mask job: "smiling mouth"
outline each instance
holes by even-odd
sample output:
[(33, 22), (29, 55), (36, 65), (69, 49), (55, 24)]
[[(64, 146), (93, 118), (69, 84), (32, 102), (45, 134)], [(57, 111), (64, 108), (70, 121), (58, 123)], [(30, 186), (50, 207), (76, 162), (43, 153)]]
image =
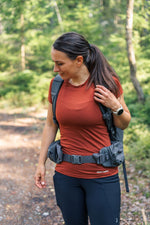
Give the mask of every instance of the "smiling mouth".
[(60, 76), (63, 76), (63, 73), (59, 73)]

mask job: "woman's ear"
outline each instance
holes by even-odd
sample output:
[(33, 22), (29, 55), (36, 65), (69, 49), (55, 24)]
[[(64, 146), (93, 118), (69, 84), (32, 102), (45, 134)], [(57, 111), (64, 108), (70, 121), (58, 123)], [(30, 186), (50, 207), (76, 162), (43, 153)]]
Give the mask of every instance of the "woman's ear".
[(76, 57), (76, 62), (78, 67), (79, 66), (80, 67), (83, 63), (83, 56), (80, 56), (80, 55)]

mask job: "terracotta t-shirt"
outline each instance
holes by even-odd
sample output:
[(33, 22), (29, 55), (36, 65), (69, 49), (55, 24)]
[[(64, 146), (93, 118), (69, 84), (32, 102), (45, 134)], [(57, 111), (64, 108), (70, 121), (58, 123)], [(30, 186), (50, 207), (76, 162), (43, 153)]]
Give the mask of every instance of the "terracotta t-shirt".
[[(74, 86), (67, 81), (66, 79), (63, 83), (58, 95), (56, 106), (56, 117), (59, 124), (61, 137), (61, 143), (62, 149), (65, 154), (74, 155), (91, 155), (94, 153), (98, 153), (101, 148), (105, 147), (110, 145), (110, 140), (106, 125), (102, 117), (102, 114), (97, 103), (94, 99), (94, 84), (87, 88), (87, 81), (83, 84), (79, 86)], [(56, 165), (56, 171), (69, 176), (73, 177), (90, 179), (111, 176), (119, 172), (117, 167), (111, 168), (107, 168), (100, 165), (90, 163), (86, 163), (78, 165), (67, 162), (63, 162)], [(122, 87), (118, 80), (114, 76), (114, 79), (118, 87), (121, 95), (123, 92)], [(51, 95), (51, 87), (53, 80), (53, 78), (50, 84), (48, 100), (52, 104)]]

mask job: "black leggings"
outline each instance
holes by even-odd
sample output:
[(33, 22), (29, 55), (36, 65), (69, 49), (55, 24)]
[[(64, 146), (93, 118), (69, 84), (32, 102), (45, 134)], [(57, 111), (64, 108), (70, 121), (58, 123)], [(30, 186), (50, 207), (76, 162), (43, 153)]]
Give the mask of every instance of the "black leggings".
[(89, 215), (91, 225), (120, 225), (120, 186), (118, 174), (108, 177), (104, 178), (92, 179), (87, 179), (75, 178), (67, 176), (57, 172), (55, 172), (54, 179), (54, 183), (57, 203), (60, 208), (62, 212), (65, 223), (65, 225), (88, 225), (88, 217)]

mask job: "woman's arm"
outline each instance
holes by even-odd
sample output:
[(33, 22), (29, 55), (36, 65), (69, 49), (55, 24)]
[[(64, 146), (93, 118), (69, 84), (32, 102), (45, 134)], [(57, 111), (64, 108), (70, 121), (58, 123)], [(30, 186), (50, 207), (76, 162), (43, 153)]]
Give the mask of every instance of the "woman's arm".
[(41, 150), (39, 158), (39, 160), (37, 168), (35, 175), (35, 182), (36, 186), (40, 188), (44, 188), (46, 186), (45, 177), (45, 163), (47, 159), (47, 154), (49, 145), (55, 140), (56, 135), (58, 128), (58, 127), (53, 121), (53, 115), (52, 108), (52, 104), (49, 103), (47, 117), (44, 129), (43, 128), (43, 132), (41, 144)]
[[(121, 128), (122, 130), (128, 127), (129, 123), (131, 119), (131, 115), (126, 104), (124, 100), (124, 98), (123, 94), (117, 99), (120, 104), (122, 107), (124, 111), (123, 112), (121, 115), (115, 115), (113, 112), (113, 117), (115, 126)], [(112, 111), (117, 111), (118, 108), (120, 108), (120, 105), (117, 109), (117, 106), (116, 108), (114, 107), (113, 106)]]
[(105, 106), (109, 108), (113, 111), (118, 111), (116, 110), (120, 108), (121, 104), (122, 106), (124, 111), (123, 112), (121, 115), (117, 115), (113, 114), (114, 122), (115, 126), (119, 128), (124, 129), (128, 126), (131, 119), (131, 116), (127, 106), (126, 106), (123, 95), (122, 95), (118, 98), (114, 97), (116, 96), (106, 88), (105, 87), (100, 85), (96, 85), (95, 91), (94, 94), (94, 99), (98, 102), (99, 102)]

